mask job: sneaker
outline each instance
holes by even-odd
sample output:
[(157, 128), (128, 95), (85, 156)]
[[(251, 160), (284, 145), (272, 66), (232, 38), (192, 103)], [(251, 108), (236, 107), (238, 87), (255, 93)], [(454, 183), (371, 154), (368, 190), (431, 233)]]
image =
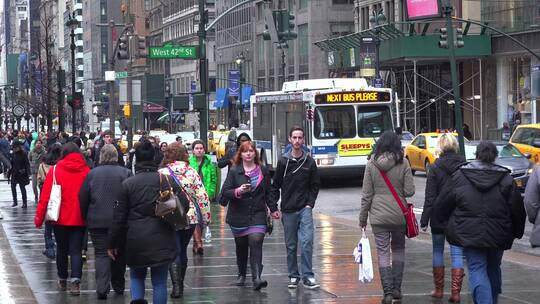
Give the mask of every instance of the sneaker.
[(303, 281), (303, 285), (305, 288), (312, 289), (316, 289), (320, 287), (320, 285), (316, 282), (315, 278), (311, 277), (312, 278), (305, 278)]
[(87, 261), (87, 252), (86, 250), (82, 250), (82, 261), (85, 262)]
[(75, 281), (70, 284), (70, 295), (75, 296), (79, 296), (80, 294), (80, 281)]
[(60, 291), (66, 291), (67, 289), (67, 280), (65, 279), (59, 279), (58, 282), (58, 286)]
[(295, 277), (290, 277), (292, 278), (289, 278), (288, 288), (293, 289), (297, 288), (299, 282), (299, 278)]

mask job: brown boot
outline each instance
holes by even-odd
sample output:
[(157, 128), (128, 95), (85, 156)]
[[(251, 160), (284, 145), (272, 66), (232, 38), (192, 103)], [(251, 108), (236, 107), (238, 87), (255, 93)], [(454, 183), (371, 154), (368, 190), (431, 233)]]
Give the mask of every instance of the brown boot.
[(439, 266), (437, 267), (433, 267), (433, 279), (435, 288), (433, 292), (432, 290), (431, 297), (436, 298), (442, 298), (444, 294), (444, 285), (445, 267), (443, 266)]
[(462, 268), (455, 268), (451, 270), (452, 279), (451, 286), (451, 295), (449, 299), (449, 302), (455, 303), (459, 303), (460, 301), (460, 293), (461, 291), (464, 274), (464, 269)]

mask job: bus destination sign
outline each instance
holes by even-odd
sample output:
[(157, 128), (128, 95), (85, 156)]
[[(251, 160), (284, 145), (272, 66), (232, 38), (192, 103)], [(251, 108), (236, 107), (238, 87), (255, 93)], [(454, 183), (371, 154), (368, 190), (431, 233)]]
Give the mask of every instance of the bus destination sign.
[(321, 94), (315, 97), (315, 104), (340, 104), (347, 103), (370, 102), (387, 102), (391, 100), (390, 92), (374, 91), (355, 91), (353, 92), (341, 92)]

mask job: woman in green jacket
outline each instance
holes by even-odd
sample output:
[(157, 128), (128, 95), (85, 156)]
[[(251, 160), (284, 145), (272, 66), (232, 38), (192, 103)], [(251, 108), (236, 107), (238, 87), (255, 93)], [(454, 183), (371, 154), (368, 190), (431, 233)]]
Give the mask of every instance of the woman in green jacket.
[[(190, 165), (195, 171), (197, 171), (202, 181), (210, 201), (215, 201), (217, 186), (217, 169), (216, 164), (212, 163), (210, 155), (206, 155), (206, 147), (201, 140), (195, 140), (192, 144), (193, 153), (189, 159)], [(204, 251), (203, 248), (202, 235), (203, 227), (199, 223), (195, 228), (193, 235), (193, 252), (199, 255), (203, 255)], [(202, 224), (202, 221), (198, 222)]]

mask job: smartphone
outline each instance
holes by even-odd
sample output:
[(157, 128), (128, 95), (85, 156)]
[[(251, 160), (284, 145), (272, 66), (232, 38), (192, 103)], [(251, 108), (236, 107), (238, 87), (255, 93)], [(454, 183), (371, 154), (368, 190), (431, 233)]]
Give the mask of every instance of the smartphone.
[(250, 190), (251, 188), (251, 184), (250, 183), (247, 183), (243, 185)]

